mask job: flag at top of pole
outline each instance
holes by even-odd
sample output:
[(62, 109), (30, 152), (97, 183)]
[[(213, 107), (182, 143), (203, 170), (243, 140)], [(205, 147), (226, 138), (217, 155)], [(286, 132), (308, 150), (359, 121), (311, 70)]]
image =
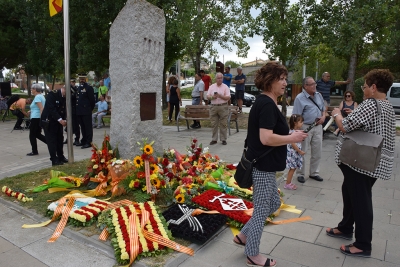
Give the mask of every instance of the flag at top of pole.
[(50, 15), (51, 17), (62, 11), (62, 0), (49, 0), (49, 7)]

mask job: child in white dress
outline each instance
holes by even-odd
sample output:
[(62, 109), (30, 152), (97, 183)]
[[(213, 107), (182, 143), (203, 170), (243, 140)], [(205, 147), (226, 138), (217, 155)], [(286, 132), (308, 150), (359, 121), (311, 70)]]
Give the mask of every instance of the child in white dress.
[[(301, 142), (296, 143), (287, 144), (287, 155), (286, 166), (289, 170), (287, 176), (286, 184), (284, 185), (284, 189), (292, 190), (296, 190), (297, 186), (292, 183), (292, 178), (297, 168), (301, 168), (303, 161), (302, 156), (306, 153), (301, 150)], [(303, 115), (293, 114), (290, 118), (289, 122), (290, 130), (290, 134), (297, 130), (301, 130), (304, 120)]]

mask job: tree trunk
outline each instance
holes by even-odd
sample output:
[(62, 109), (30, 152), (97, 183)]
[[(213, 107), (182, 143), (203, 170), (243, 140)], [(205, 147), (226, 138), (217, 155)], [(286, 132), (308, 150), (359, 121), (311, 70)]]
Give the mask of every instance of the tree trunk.
[(200, 65), (201, 67), (201, 55), (200, 53), (196, 53), (196, 57), (195, 68), (195, 72), (197, 73), (201, 70)]
[(357, 53), (354, 53), (354, 54), (350, 56), (349, 68), (348, 73), (348, 79), (352, 80), (351, 81), (347, 86), (346, 89), (350, 91), (354, 91), (355, 72), (356, 71), (357, 61)]

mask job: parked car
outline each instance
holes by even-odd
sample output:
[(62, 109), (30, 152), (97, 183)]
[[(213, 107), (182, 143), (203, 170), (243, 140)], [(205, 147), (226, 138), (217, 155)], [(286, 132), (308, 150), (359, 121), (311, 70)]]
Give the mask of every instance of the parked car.
[(186, 80), (187, 84), (194, 84), (194, 78), (192, 77), (188, 77)]
[[(44, 82), (42, 81), (38, 81), (38, 84), (41, 85), (42, 89), (41, 93), (42, 92), (43, 93), (45, 89), (44, 86)], [(46, 85), (46, 91), (49, 92), (50, 90), (49, 86)], [(34, 84), (36, 84), (36, 82), (31, 83)]]
[(181, 86), (185, 86), (186, 84), (186, 80), (182, 79), (181, 82)]
[[(243, 105), (247, 107), (251, 107), (251, 106), (255, 101), (256, 100), (255, 96), (247, 93), (244, 93)], [(232, 105), (237, 105), (237, 102), (235, 96), (235, 89), (236, 88), (232, 87), (230, 88), (231, 100)]]
[(400, 83), (393, 83), (392, 87), (389, 90), (387, 96), (388, 101), (392, 104), (393, 107), (396, 114), (400, 114)]

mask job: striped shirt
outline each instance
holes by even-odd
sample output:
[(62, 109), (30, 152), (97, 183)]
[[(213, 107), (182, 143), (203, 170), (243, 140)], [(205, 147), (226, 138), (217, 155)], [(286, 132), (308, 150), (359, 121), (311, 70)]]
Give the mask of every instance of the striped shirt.
[[(396, 132), (396, 120), (394, 110), (392, 106), (388, 101), (378, 100), (377, 101), (381, 106), (382, 111), (380, 115), (377, 114), (377, 107), (374, 100), (368, 99), (364, 101), (351, 113), (342, 121), (344, 129), (348, 132), (350, 132), (358, 129), (383, 136), (383, 146), (381, 152), (381, 158), (377, 168), (374, 172), (366, 171), (349, 165), (350, 168), (358, 172), (378, 179), (389, 180), (391, 177), (394, 161), (395, 138)], [(335, 161), (338, 165), (342, 163), (339, 158), (340, 151), (344, 140), (343, 135), (345, 134), (341, 133), (337, 141), (335, 152)]]

